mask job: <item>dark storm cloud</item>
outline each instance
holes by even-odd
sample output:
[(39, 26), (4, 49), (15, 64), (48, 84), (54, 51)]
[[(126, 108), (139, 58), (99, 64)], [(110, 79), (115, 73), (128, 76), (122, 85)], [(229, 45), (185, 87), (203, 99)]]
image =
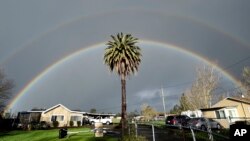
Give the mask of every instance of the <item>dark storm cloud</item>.
[[(205, 57), (217, 63), (224, 68), (250, 55), (249, 39), (250, 29), (249, 27), (250, 19), (248, 15), (250, 9), (248, 0), (239, 2), (231, 0), (219, 1), (165, 1), (161, 0), (157, 1), (119, 1), (115, 0), (103, 1), (88, 0), (62, 1), (35, 1), (29, 0), (17, 1), (0, 1), (0, 17), (1, 21), (0, 30), (0, 60), (1, 64), (7, 71), (8, 76), (16, 81), (17, 86), (14, 92), (17, 93), (31, 80), (49, 66), (68, 55), (78, 50), (110, 39), (109, 35), (120, 32), (131, 33), (140, 39), (165, 42), (176, 45)], [(66, 64), (58, 69), (41, 82), (33, 87), (26, 97), (22, 97), (15, 108), (18, 109), (29, 109), (33, 107), (47, 107), (52, 106), (58, 103), (62, 103), (75, 109), (79, 108), (86, 110), (93, 108), (105, 111), (119, 111), (120, 102), (120, 89), (119, 78), (115, 75), (109, 74), (107, 69), (103, 64), (102, 60), (103, 48), (88, 54), (83, 54), (82, 58), (76, 60)], [(143, 103), (147, 102), (161, 110), (161, 100), (158, 96), (158, 92), (161, 86), (165, 87), (193, 80), (195, 75), (194, 68), (200, 62), (177, 52), (166, 49), (161, 49), (153, 46), (147, 47), (143, 50), (143, 61), (138, 75), (128, 80), (128, 101), (130, 109), (138, 108)], [(176, 103), (178, 98), (188, 85), (165, 89), (168, 109)], [(227, 70), (239, 79), (242, 67), (250, 64), (249, 59), (239, 63)], [(102, 101), (95, 97), (103, 94)], [(15, 54), (10, 57), (9, 54)]]

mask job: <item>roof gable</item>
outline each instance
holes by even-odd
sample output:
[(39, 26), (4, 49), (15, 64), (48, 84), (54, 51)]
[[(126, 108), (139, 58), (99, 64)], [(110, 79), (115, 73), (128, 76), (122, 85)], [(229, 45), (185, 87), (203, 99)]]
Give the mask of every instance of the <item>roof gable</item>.
[(238, 103), (242, 103), (249, 104), (250, 106), (250, 100), (246, 98), (238, 98), (228, 97), (218, 102), (211, 107), (221, 107), (221, 105), (228, 107), (233, 106), (237, 106), (232, 102), (230, 102), (231, 103), (229, 104), (222, 104), (225, 103), (229, 103), (229, 102), (225, 102), (227, 101), (233, 101)]
[(86, 112), (74, 111), (73, 111), (69, 109), (68, 108), (61, 104), (58, 104), (42, 112), (44, 113), (44, 114), (56, 108), (61, 107), (65, 109), (71, 113), (83, 114)]
[(250, 99), (246, 98), (235, 98), (229, 97), (226, 99), (234, 101), (241, 102), (248, 104), (250, 104)]
[(61, 104), (58, 104), (44, 111), (43, 113), (46, 113), (56, 108), (61, 107), (65, 109), (70, 112), (72, 111), (66, 107), (65, 106)]

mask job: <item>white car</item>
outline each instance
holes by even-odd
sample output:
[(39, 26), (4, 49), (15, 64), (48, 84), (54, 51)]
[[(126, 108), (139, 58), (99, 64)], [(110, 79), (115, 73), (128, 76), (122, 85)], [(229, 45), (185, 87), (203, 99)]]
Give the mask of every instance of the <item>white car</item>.
[(108, 117), (104, 117), (104, 118), (100, 116), (99, 116), (95, 118), (89, 118), (89, 122), (93, 125), (97, 122), (102, 122), (104, 124), (108, 125), (112, 123), (112, 119)]

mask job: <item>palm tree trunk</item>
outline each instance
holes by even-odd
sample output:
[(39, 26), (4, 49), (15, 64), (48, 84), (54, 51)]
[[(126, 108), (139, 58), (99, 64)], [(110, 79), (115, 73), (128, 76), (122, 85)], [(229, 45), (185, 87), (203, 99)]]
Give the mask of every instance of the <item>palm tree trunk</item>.
[(121, 80), (121, 85), (122, 97), (121, 101), (122, 99), (121, 108), (122, 112), (121, 117), (122, 115), (121, 119), (122, 131), (122, 137), (124, 136), (127, 128), (127, 121), (126, 106), (127, 108), (126, 101), (126, 81), (125, 77), (122, 77)]

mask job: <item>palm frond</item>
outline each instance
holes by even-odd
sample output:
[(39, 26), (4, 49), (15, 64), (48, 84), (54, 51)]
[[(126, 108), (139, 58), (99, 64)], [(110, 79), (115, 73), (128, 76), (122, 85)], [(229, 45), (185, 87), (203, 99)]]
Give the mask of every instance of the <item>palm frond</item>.
[(139, 39), (134, 37), (130, 34), (125, 34), (125, 35), (121, 32), (122, 33), (117, 33), (117, 35), (115, 36), (111, 35), (112, 40), (108, 41), (106, 45), (107, 45), (107, 48), (105, 49), (104, 58), (104, 63), (108, 66), (109, 66), (110, 71), (115, 71), (118, 75), (122, 75), (128, 76), (137, 72), (141, 61), (141, 50), (138, 46), (134, 45), (136, 44), (138, 40)]

